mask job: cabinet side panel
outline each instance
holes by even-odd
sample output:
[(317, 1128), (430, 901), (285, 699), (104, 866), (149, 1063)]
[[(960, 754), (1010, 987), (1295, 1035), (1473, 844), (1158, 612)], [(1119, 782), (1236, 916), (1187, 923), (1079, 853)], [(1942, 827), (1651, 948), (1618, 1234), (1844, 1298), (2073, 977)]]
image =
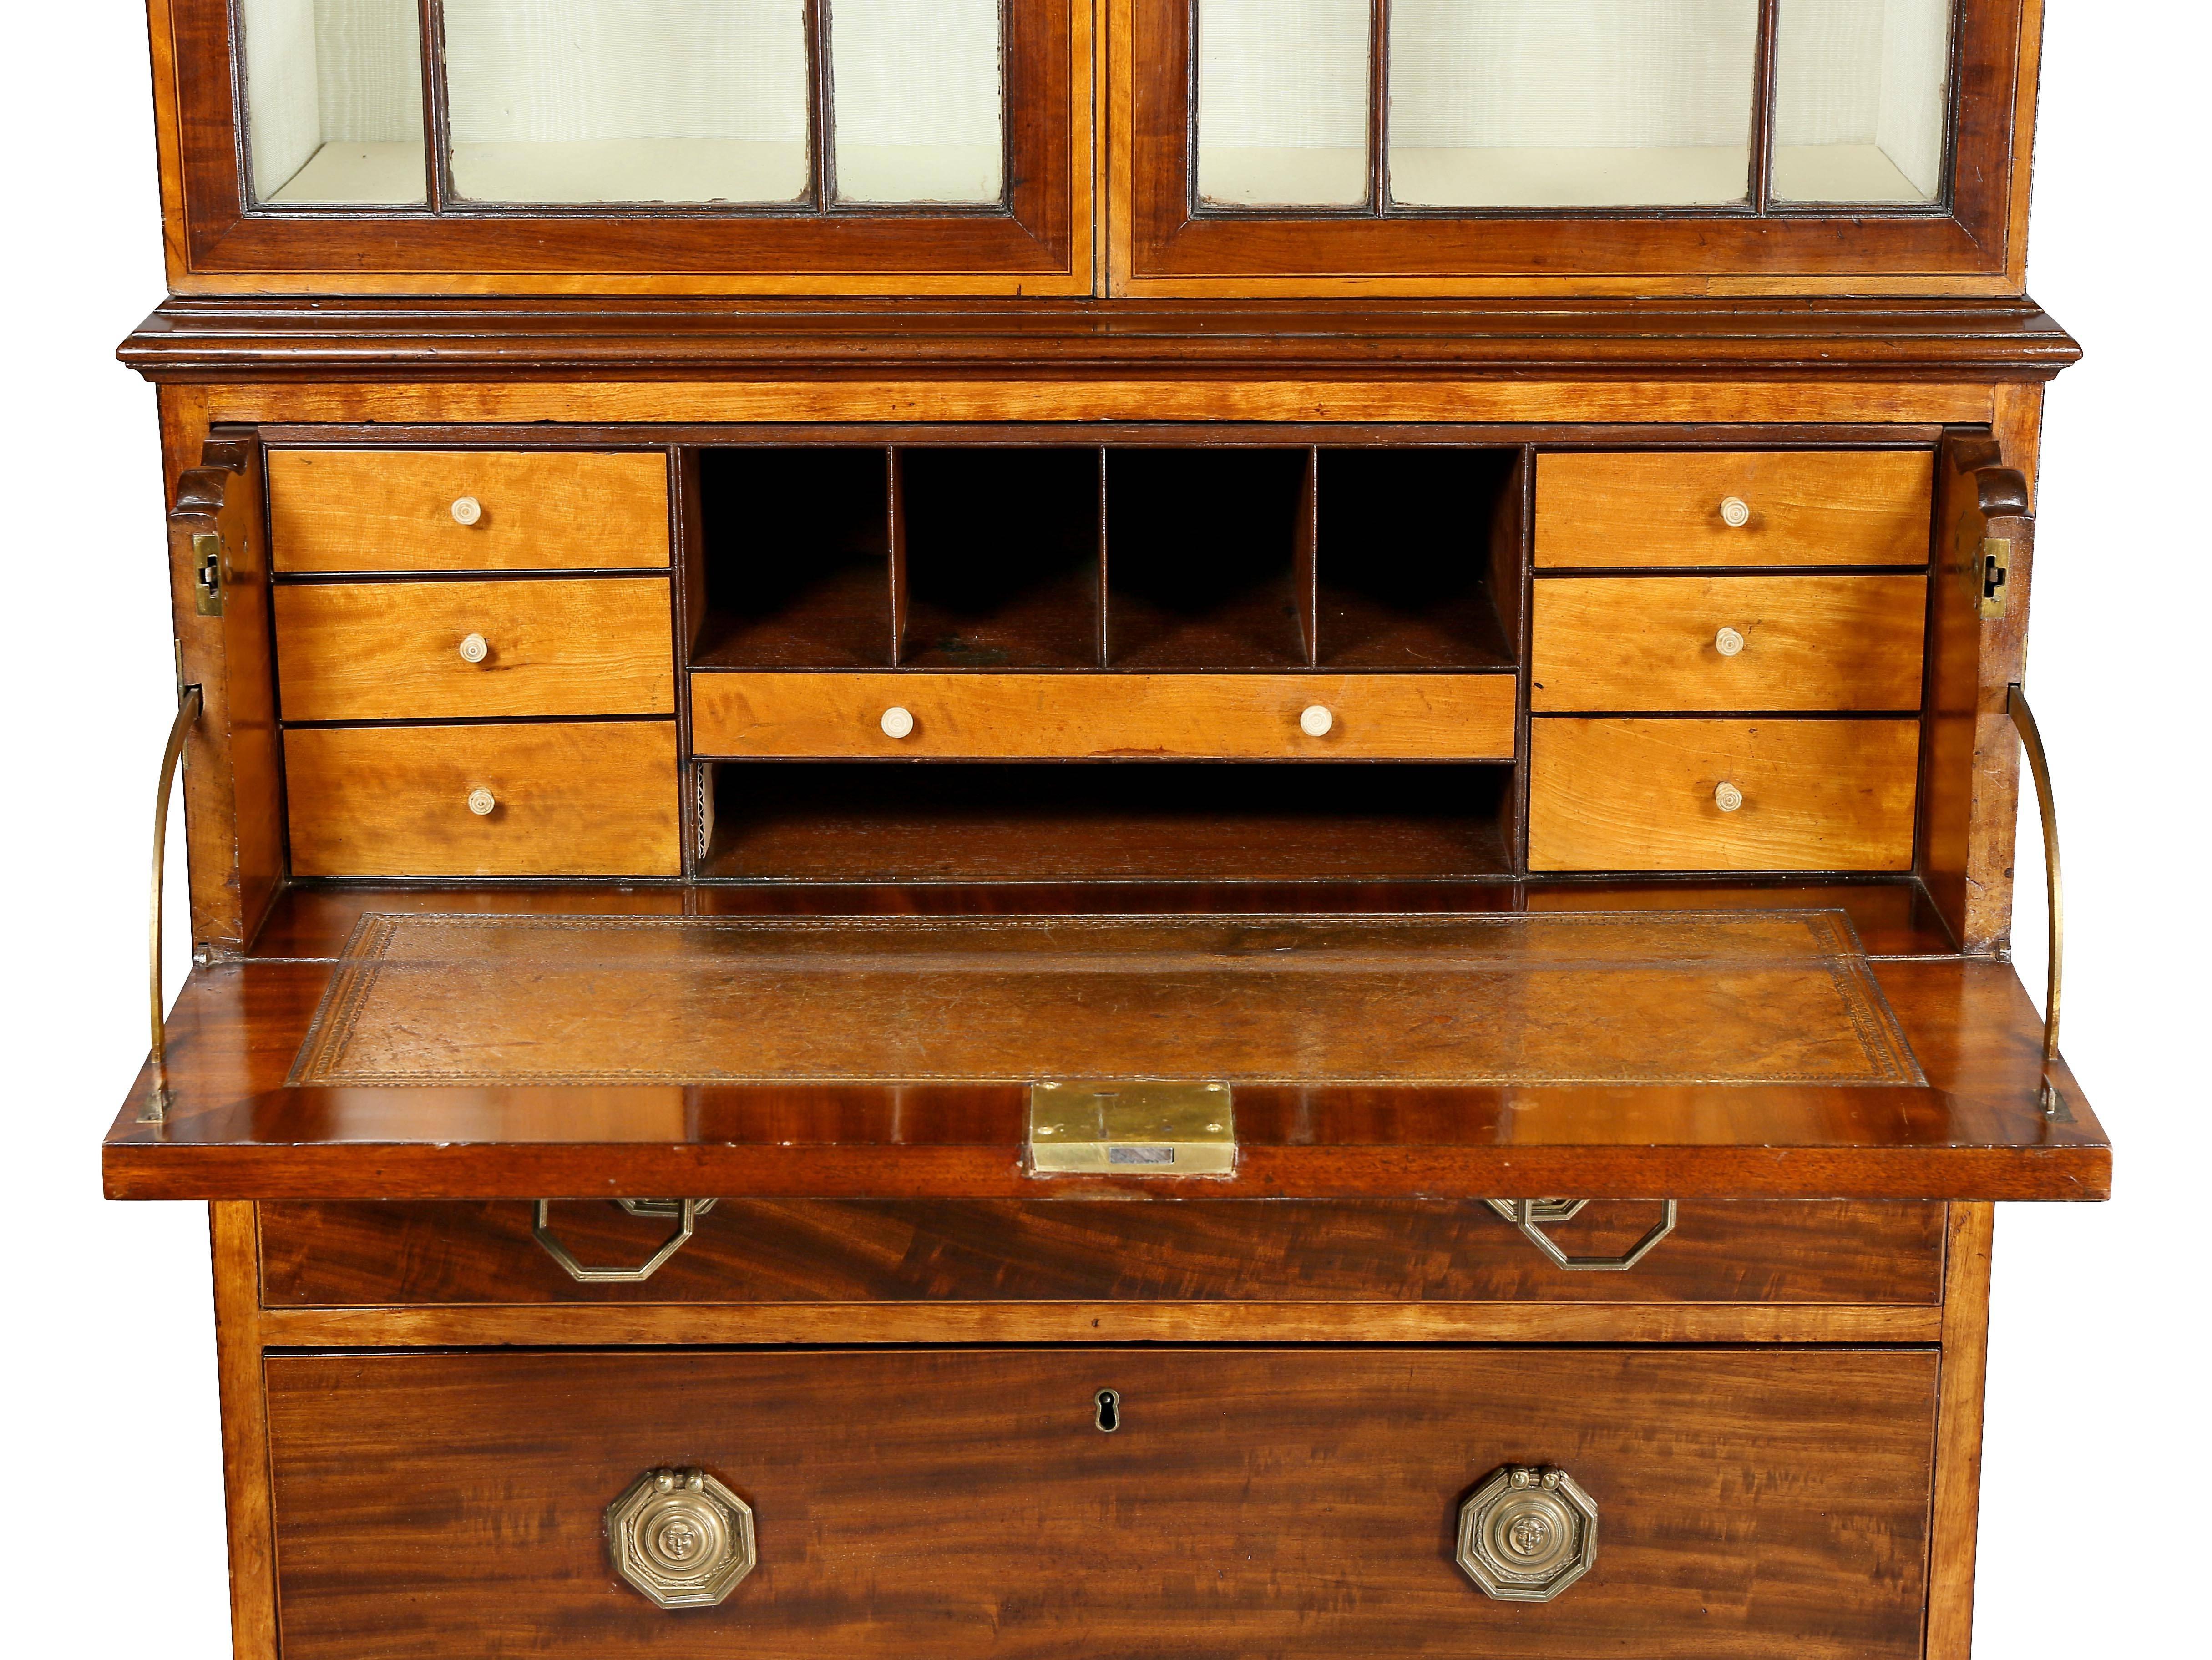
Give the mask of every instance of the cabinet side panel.
[(1948, 1207), (1942, 1370), (1937, 1421), (1927, 1644), (1928, 1660), (1968, 1660), (1972, 1643), (1990, 1262), (1994, 1207), (1986, 1203), (1958, 1203)]
[(229, 1554), (234, 1653), (236, 1660), (276, 1660), (278, 1653), (270, 1476), (261, 1346), (257, 1208), (248, 1201), (227, 1201), (210, 1205), (220, 1396)]

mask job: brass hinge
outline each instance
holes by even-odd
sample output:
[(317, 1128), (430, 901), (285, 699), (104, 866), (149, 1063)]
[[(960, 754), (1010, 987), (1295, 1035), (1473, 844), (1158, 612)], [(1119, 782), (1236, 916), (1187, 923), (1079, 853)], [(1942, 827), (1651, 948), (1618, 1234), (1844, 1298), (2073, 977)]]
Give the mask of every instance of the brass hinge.
[(1984, 619), (2000, 619), (2007, 615), (2009, 569), (2013, 544), (2010, 538), (1984, 538), (1980, 544), (1980, 560), (1977, 575), (1979, 594), (1979, 616)]
[(1235, 1170), (1237, 1149), (1231, 1092), (1224, 1083), (1115, 1082), (1040, 1082), (1030, 1088), (1029, 1147), (1032, 1171), (1040, 1175), (1076, 1172), (1164, 1176), (1227, 1175)]
[(191, 539), (193, 558), (192, 573), (198, 615), (219, 617), (223, 614), (222, 581), (222, 544), (219, 534), (195, 533)]

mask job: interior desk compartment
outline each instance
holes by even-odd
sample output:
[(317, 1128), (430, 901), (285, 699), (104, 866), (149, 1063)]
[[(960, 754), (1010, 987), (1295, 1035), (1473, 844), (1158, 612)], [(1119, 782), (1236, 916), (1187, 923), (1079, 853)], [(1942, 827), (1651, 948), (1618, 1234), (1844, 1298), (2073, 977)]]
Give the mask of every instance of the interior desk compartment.
[(1510, 762), (1515, 755), (1516, 681), (1510, 674), (963, 674), (905, 671), (871, 674), (701, 672), (692, 677), (693, 752), (704, 757), (1053, 759), (1479, 760)]
[(1932, 451), (1545, 453), (1537, 460), (1534, 553), (1536, 568), (1923, 566), (1927, 563), (1935, 468)]
[(267, 464), (272, 568), (280, 573), (331, 572), (665, 569), (671, 565), (668, 459), (665, 452), (291, 449), (271, 449)]
[(1603, 719), (1552, 715), (1532, 722), (1528, 856), (1532, 871), (1905, 871), (1912, 860), (1919, 729), (1917, 720), (1711, 719)]
[(665, 720), (472, 725), (293, 728), (283, 735), (292, 866), (301, 876), (677, 875), (680, 867), (675, 727)]
[(356, 721), (673, 714), (674, 705), (670, 587), (665, 577), (618, 577), (283, 583), (272, 592), (281, 711), (287, 721)]
[(1923, 575), (1717, 575), (1543, 578), (1534, 584), (1530, 696), (1534, 712), (1686, 711), (1915, 711), (1920, 707), (1928, 581)]
[[(394, 1654), (689, 1655), (704, 1660), (1207, 1654), (1549, 1657), (1630, 1651), (1656, 1660), (1918, 1660), (1922, 1648), (1940, 1357), (1932, 1350), (1140, 1348), (273, 1353), (264, 1360), (280, 1640), (289, 1660), (384, 1660)], [(716, 1606), (658, 1608), (617, 1572), (607, 1511), (643, 1476), (698, 1469), (745, 1512), (716, 1537), (686, 1529), (668, 1555), (753, 1563)], [(1560, 1511), (1559, 1547), (1588, 1568), (1546, 1603), (1492, 1600), (1456, 1563), (1462, 1507), (1514, 1467), (1563, 1470), (1592, 1513)]]
[(1506, 832), (1514, 769), (1509, 764), (1113, 762), (948, 762), (909, 765), (868, 762), (744, 761), (713, 766), (714, 834), (696, 873), (702, 879), (811, 882), (1427, 879), (1503, 875), (1512, 868)]

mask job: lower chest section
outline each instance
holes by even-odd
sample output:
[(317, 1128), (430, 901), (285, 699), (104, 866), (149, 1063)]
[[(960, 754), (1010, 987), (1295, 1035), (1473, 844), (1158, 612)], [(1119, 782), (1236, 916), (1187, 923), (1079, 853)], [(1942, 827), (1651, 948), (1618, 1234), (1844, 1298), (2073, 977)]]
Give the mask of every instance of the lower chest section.
[[(1484, 1204), (724, 1204), (648, 1284), (577, 1283), (532, 1243), (523, 1204), (262, 1207), (259, 1362), (282, 1647), (287, 1657), (1316, 1655), (1917, 1656), (1924, 1647), (1948, 1444), (1945, 1345), (1960, 1316), (1942, 1205), (1684, 1204), (1676, 1230), (1626, 1272), (1562, 1271)], [(656, 1243), (655, 1225), (599, 1204), (555, 1207), (563, 1243), (588, 1259)], [(1648, 1207), (1621, 1202), (1554, 1225), (1564, 1245), (1593, 1256), (1644, 1230)]]

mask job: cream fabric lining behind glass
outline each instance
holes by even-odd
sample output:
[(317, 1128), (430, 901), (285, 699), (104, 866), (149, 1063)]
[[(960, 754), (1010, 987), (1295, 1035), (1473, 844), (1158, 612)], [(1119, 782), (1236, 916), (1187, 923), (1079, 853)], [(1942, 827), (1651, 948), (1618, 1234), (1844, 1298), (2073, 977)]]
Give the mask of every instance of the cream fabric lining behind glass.
[(1356, 205), (1368, 201), (1369, 67), (1371, 10), (1369, 0), (1200, 0), (1197, 10), (1198, 103), (1198, 192), (1203, 201), (1229, 205)]
[(1778, 18), (1773, 193), (1779, 199), (1810, 202), (1923, 202), (1934, 199), (1940, 187), (1948, 108), (1952, 0), (1783, 0)]
[(1000, 0), (829, 0), (836, 192), (841, 201), (864, 204), (982, 204), (1000, 201), (1004, 195), (1002, 43)]
[(809, 187), (807, 67), (803, 0), (445, 0), (446, 57), (454, 188), (461, 197), (483, 201), (561, 204), (602, 202), (780, 203), (800, 198)]
[(1391, 13), (1389, 82), (1391, 198), (1401, 204), (1438, 207), (1667, 205), (1735, 203), (1747, 198), (1758, 0), (1395, 0)]
[(250, 184), (256, 200), (273, 204), (416, 205), (426, 201), (418, 18), (415, 0), (242, 0), (240, 9), (246, 90)]

